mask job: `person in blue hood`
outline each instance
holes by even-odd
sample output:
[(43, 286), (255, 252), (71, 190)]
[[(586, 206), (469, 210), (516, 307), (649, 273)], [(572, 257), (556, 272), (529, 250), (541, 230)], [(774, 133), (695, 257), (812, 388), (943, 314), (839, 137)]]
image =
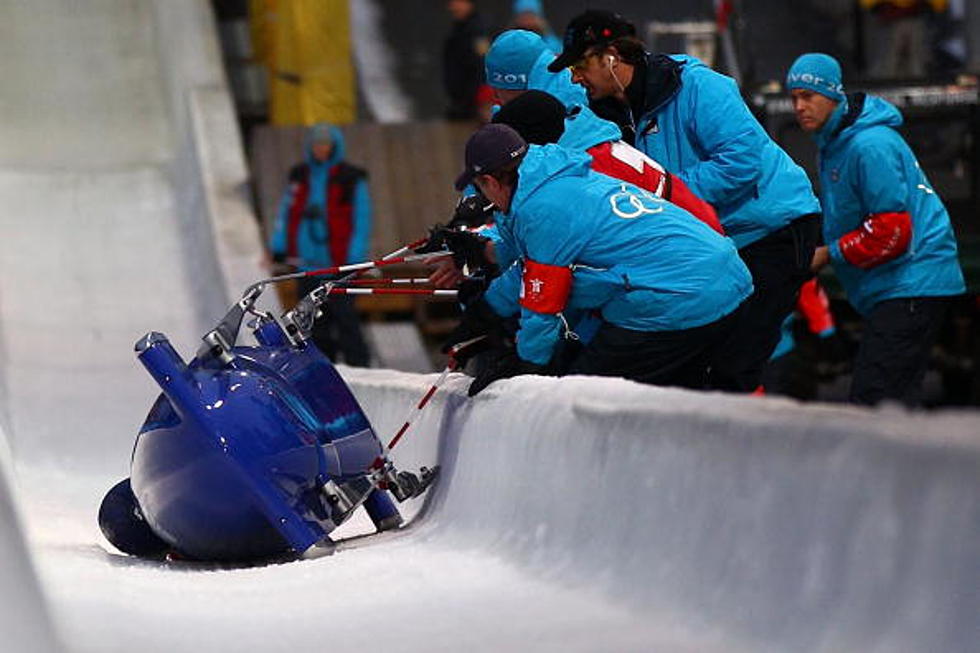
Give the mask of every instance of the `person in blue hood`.
[(555, 58), (555, 54), (538, 33), (521, 29), (511, 29), (503, 32), (495, 38), (485, 58), (486, 82), (492, 87), (499, 104), (504, 104), (529, 89), (545, 91), (561, 100), (570, 109), (576, 106), (588, 106), (587, 96), (581, 87), (573, 83), (569, 72), (555, 75), (548, 72), (548, 66)]
[[(731, 241), (677, 207), (636, 186), (592, 171), (590, 155), (554, 145), (530, 146), (507, 125), (490, 124), (477, 131), (466, 144), (465, 169), (455, 183), (458, 190), (473, 182), (500, 211), (497, 224), (504, 247), (496, 247), (496, 263), (505, 271), (519, 257), (523, 266), (520, 322), (516, 350), (502, 356), (477, 377), (470, 388), (471, 396), (497, 379), (546, 370), (562, 337), (571, 337), (564, 312), (590, 310), (600, 313), (603, 323), (571, 368), (571, 373), (625, 377), (645, 383), (701, 388), (710, 385), (709, 371), (725, 353), (722, 346), (735, 326), (741, 305), (752, 293), (751, 277)], [(486, 312), (483, 299), (471, 302), (466, 311)]]
[(594, 114), (619, 124), (625, 140), (682, 179), (694, 194), (715, 206), (726, 233), (733, 240), (751, 272), (756, 290), (744, 313), (730, 355), (717, 373), (728, 380), (728, 390), (755, 391), (769, 356), (779, 340), (781, 323), (793, 308), (800, 286), (811, 275), (807, 264), (819, 238), (819, 205), (805, 172), (770, 138), (745, 104), (733, 79), (715, 72), (693, 57), (647, 53), (632, 24), (613, 12), (589, 10), (573, 19), (566, 28), (563, 52), (548, 65), (555, 75), (572, 74), (572, 80), (586, 88)]
[(904, 122), (896, 107), (878, 97), (859, 93), (845, 95), (839, 62), (826, 54), (810, 53), (800, 56), (789, 70), (786, 82), (800, 127), (815, 136), (820, 152), (819, 170), (824, 217), (823, 234), (826, 245), (817, 248), (813, 261), (814, 270), (831, 263), (851, 303), (864, 318), (864, 330), (855, 362), (850, 397), (854, 403), (873, 404), (888, 398), (915, 406), (920, 400), (922, 382), (932, 347), (951, 297), (965, 292), (964, 278), (958, 262), (956, 241), (947, 211), (911, 151), (896, 129)]
[(513, 7), (513, 26), (518, 29), (522, 29), (534, 32), (540, 35), (545, 43), (552, 52), (556, 54), (562, 50), (562, 42), (553, 32), (544, 16), (541, 0), (515, 0)]
[[(308, 130), (305, 143), (305, 160), (290, 169), (287, 187), (280, 201), (277, 216), (269, 240), (270, 251), (274, 262), (303, 270), (315, 269), (367, 260), (371, 227), (371, 204), (365, 171), (344, 161), (344, 140), (339, 128), (324, 123), (315, 125)], [(369, 363), (369, 354), (351, 298), (347, 296), (331, 297), (325, 316), (317, 320), (313, 333), (314, 343), (333, 361), (339, 352), (347, 364), (366, 367)], [(299, 292), (303, 296), (314, 289), (322, 280), (313, 277), (299, 280)]]

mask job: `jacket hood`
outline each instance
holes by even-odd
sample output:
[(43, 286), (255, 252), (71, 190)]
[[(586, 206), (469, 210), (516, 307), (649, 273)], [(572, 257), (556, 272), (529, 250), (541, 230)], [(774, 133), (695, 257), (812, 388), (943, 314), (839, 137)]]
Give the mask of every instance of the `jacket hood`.
[(345, 143), (343, 135), (338, 127), (331, 125), (329, 130), (333, 146), (332, 152), (325, 162), (319, 162), (313, 157), (312, 148), (312, 130), (307, 130), (304, 140), (304, 151), (306, 162), (312, 167), (323, 165), (330, 167), (334, 166), (344, 158), (345, 154)]
[(604, 142), (621, 140), (622, 136), (619, 126), (609, 121), (599, 118), (587, 107), (575, 107), (565, 121), (565, 130), (557, 144), (574, 151), (584, 151)]
[(861, 131), (877, 126), (896, 128), (902, 125), (903, 117), (896, 107), (882, 98), (862, 93), (849, 94), (838, 106), (827, 123), (815, 136), (820, 149), (832, 147), (845, 142)]
[(531, 145), (518, 170), (519, 179), (516, 191), (511, 203), (510, 209), (506, 215), (510, 216), (545, 184), (552, 179), (565, 176), (586, 176), (590, 169), (591, 157), (584, 152), (570, 150), (555, 144), (549, 144), (543, 146)]

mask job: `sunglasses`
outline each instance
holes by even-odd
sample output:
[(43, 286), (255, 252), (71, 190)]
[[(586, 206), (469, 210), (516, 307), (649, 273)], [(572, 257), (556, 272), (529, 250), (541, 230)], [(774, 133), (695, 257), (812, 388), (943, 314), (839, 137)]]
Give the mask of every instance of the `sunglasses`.
[(588, 66), (589, 60), (600, 56), (600, 53), (594, 51), (585, 53), (580, 59), (574, 62), (569, 66), (569, 70), (574, 71), (572, 72), (585, 70)]

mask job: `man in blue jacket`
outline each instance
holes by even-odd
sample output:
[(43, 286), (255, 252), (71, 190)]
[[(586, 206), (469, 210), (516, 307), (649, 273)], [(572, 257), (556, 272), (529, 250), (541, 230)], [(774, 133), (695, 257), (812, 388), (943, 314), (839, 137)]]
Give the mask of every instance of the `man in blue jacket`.
[(826, 54), (810, 53), (799, 57), (788, 72), (786, 85), (791, 94), (799, 125), (816, 138), (820, 154), (821, 197), (824, 214), (823, 234), (826, 245), (818, 248), (812, 264), (816, 270), (830, 262), (851, 303), (865, 319), (865, 328), (855, 362), (850, 398), (854, 403), (871, 404), (890, 398), (912, 405), (918, 404), (929, 355), (950, 298), (965, 291), (955, 238), (946, 209), (920, 167), (912, 151), (895, 129), (904, 122), (897, 108), (880, 98), (860, 93), (845, 96), (839, 63)]
[(592, 109), (598, 116), (617, 123), (623, 131), (623, 139), (680, 177), (694, 194), (715, 206), (727, 235), (732, 238), (752, 274), (755, 292), (743, 315), (730, 349), (731, 354), (715, 372), (727, 381), (727, 389), (750, 392), (758, 386), (763, 369), (780, 336), (780, 326), (793, 307), (800, 287), (810, 274), (808, 264), (819, 237), (819, 205), (804, 171), (767, 135), (746, 106), (733, 80), (717, 73), (690, 56), (650, 55), (635, 35), (635, 28), (619, 15), (604, 11), (586, 11), (571, 21), (565, 34), (563, 51), (548, 67), (558, 75), (570, 66), (573, 80), (586, 88)]
[[(464, 171), (455, 182), (458, 190), (473, 182), (500, 211), (497, 224), (504, 247), (496, 247), (497, 264), (505, 270), (519, 257), (523, 265), (520, 324), (516, 352), (497, 361), (475, 380), (469, 391), (474, 394), (496, 379), (544, 370), (551, 361), (561, 337), (570, 337), (565, 310), (597, 310), (603, 323), (571, 368), (571, 373), (620, 376), (652, 384), (703, 388), (709, 384), (708, 372), (724, 354), (722, 347), (737, 320), (740, 306), (752, 293), (751, 277), (731, 242), (681, 209), (637, 187), (590, 170), (590, 155), (553, 145), (529, 146), (512, 128), (493, 123), (478, 130), (467, 142)], [(482, 299), (466, 310), (480, 311)]]
[[(367, 260), (371, 226), (371, 206), (365, 171), (344, 161), (344, 141), (340, 130), (329, 124), (318, 124), (308, 130), (305, 148), (305, 160), (290, 169), (288, 186), (280, 201), (278, 213), (270, 238), (270, 250), (274, 261), (304, 270), (316, 269)], [(369, 354), (351, 298), (347, 296), (331, 297), (324, 316), (316, 321), (313, 332), (314, 343), (332, 360), (337, 360), (337, 352), (341, 353), (347, 364), (361, 366), (369, 365)], [(324, 280), (311, 277), (299, 280), (299, 293), (304, 296)]]

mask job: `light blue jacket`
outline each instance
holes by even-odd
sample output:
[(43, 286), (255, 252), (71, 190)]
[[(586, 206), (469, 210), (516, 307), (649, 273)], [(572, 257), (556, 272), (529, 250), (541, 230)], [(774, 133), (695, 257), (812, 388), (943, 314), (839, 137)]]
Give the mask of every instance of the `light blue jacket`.
[(558, 139), (558, 144), (571, 150), (583, 152), (602, 143), (621, 140), (622, 133), (618, 125), (612, 122), (598, 117), (586, 106), (581, 106), (577, 110), (573, 109), (571, 113), (565, 120), (563, 135)]
[[(841, 102), (816, 137), (820, 153), (821, 198), (824, 214), (823, 231), (835, 272), (854, 307), (865, 315), (878, 303), (887, 299), (921, 296), (951, 296), (965, 292), (964, 278), (958, 262), (956, 241), (946, 209), (921, 169), (913, 153), (895, 129), (903, 123), (902, 116), (893, 105), (876, 96), (864, 96), (862, 108), (860, 95)], [(912, 223), (912, 237), (907, 251), (893, 260), (869, 269), (860, 269), (843, 259), (837, 240), (843, 235), (858, 228), (869, 215), (884, 212), (909, 212)]]
[[(343, 161), (345, 153), (345, 142), (341, 131), (333, 125), (330, 130), (333, 146), (330, 157), (322, 162), (315, 159), (312, 152), (312, 145), (308, 135), (304, 147), (305, 164), (308, 168), (309, 193), (305, 207), (317, 206), (322, 210), (325, 218), (328, 206), (327, 193), (331, 168)], [(369, 251), (372, 207), (366, 177), (361, 177), (356, 181), (352, 198), (352, 231), (347, 247), (347, 263), (367, 261)], [(329, 247), (330, 237), (325, 219), (302, 220), (297, 236), (298, 261), (290, 261), (303, 270), (334, 266)], [(275, 255), (286, 255), (290, 210), (293, 205), (297, 184), (292, 178), (279, 203), (276, 219), (269, 240), (270, 251)]]
[[(740, 249), (783, 227), (800, 216), (819, 212), (820, 208), (805, 172), (771, 139), (746, 106), (734, 81), (712, 70), (695, 58), (677, 55), (669, 58), (681, 64), (679, 84), (674, 92), (637, 119), (635, 146), (681, 178), (695, 194), (715, 207), (727, 234)], [(648, 82), (654, 77), (648, 71)]]
[(556, 73), (548, 72), (547, 67), (556, 57), (555, 53), (550, 50), (546, 50), (541, 53), (533, 65), (528, 75), (528, 90), (538, 90), (546, 92), (557, 98), (569, 109), (578, 106), (588, 106), (588, 97), (583, 87), (571, 81), (571, 72), (566, 69)]
[[(590, 170), (591, 157), (556, 145), (531, 146), (519, 168), (519, 180), (508, 212), (501, 215), (497, 225), (505, 248), (498, 248), (498, 262), (505, 271), (517, 257), (549, 265), (573, 267), (573, 286), (567, 308), (577, 310), (599, 309), (604, 320), (616, 326), (643, 331), (664, 331), (692, 328), (713, 322), (735, 310), (752, 292), (751, 277), (731, 241), (677, 207), (638, 188)], [(564, 328), (560, 316), (522, 309), (517, 353), (525, 360), (539, 364), (548, 363)], [(507, 283), (506, 276), (494, 281), (488, 293), (492, 296), (496, 285)], [(503, 288), (504, 295), (514, 297), (512, 288)]]
[[(621, 136), (620, 128), (614, 123), (599, 118), (587, 107), (582, 107), (565, 120), (565, 130), (557, 143), (570, 150), (583, 152), (596, 145), (609, 141), (619, 140)], [(510, 317), (520, 313), (519, 297), (521, 289), (523, 268), (521, 263), (517, 262), (501, 273), (499, 280), (485, 294), (485, 299), (497, 314), (503, 317)], [(582, 343), (588, 342), (594, 334), (599, 324), (589, 311), (583, 310), (566, 309), (565, 318)], [(507, 253), (508, 243), (502, 242), (496, 226), (480, 233), (492, 239), (498, 251), (503, 251), (502, 258), (515, 258)]]

